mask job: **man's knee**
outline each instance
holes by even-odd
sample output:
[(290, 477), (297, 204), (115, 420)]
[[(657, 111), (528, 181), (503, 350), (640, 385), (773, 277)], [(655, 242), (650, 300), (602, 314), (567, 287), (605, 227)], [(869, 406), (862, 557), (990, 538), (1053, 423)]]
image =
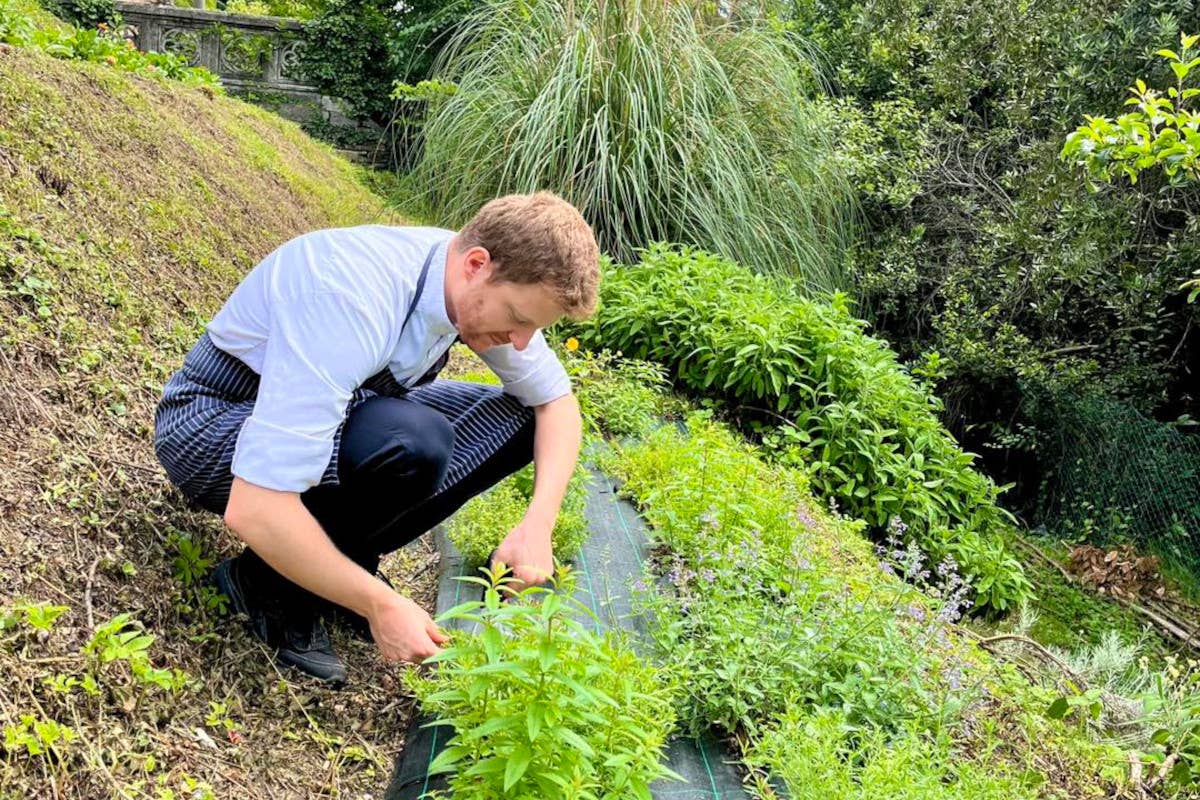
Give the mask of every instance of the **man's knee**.
[(432, 409), (402, 398), (376, 397), (363, 402), (352, 410), (344, 428), (339, 457), (339, 473), (342, 480), (353, 481), (370, 477), (402, 481), (407, 491), (432, 495), (447, 473), (454, 442), (454, 429), (444, 415)]

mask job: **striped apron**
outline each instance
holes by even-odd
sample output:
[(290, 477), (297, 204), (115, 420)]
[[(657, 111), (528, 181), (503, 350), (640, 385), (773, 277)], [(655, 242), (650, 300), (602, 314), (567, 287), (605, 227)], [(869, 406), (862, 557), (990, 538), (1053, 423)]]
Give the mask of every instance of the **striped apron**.
[[(192, 502), (217, 514), (224, 514), (233, 478), (231, 467), (239, 432), (254, 410), (260, 376), (238, 358), (219, 349), (205, 332), (185, 358), (183, 365), (167, 382), (155, 415), (155, 451), (173, 484)], [(375, 396), (403, 397), (442, 413), (453, 426), (455, 437), (448, 470), (434, 496), (456, 485), (508, 442), (532, 419), (533, 411), (497, 387), (435, 378), (448, 360), (448, 347), (431, 369), (411, 389), (401, 386), (386, 367), (354, 390), (345, 415), (357, 405)], [(332, 454), (320, 480), (320, 485), (339, 484), (338, 458), (345, 417), (334, 435)], [(428, 256), (401, 329), (401, 335), (413, 312), (424, 285), (429, 263)]]

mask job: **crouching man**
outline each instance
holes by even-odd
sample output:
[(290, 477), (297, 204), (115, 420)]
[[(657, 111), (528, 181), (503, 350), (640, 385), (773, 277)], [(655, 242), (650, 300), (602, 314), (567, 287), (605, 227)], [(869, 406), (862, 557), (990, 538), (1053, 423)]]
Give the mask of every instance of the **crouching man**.
[[(378, 576), (379, 559), (436, 526), (473, 497), (534, 460), (534, 496), (521, 522), (506, 535), (496, 554), (524, 583), (541, 583), (552, 571), (551, 532), (581, 444), (581, 420), (567, 375), (540, 331), (562, 317), (585, 318), (596, 306), (599, 247), (579, 211), (552, 193), (504, 196), (486, 204), (462, 230), (374, 225), (314, 231), (292, 240), (271, 253), (244, 278), (168, 382), (156, 413), (155, 450), (171, 481), (195, 504), (218, 514), (248, 547), (216, 568), (216, 583), (280, 660), (330, 682), (344, 682), (347, 671), (330, 644), (322, 619), (341, 619), (375, 642), (384, 658), (417, 662), (438, 652), (446, 638), (425, 611)], [(502, 380), (503, 389), (436, 378), (456, 340), (473, 349)]]

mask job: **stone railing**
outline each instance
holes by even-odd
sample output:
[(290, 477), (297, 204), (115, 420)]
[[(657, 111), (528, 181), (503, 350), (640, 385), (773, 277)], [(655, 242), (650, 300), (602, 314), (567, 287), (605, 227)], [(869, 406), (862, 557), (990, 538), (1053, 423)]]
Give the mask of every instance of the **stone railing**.
[[(240, 14), (186, 7), (117, 0), (116, 7), (138, 50), (180, 55), (192, 66), (202, 66), (215, 73), (230, 92), (300, 123), (321, 122), (328, 126), (358, 133), (363, 141), (378, 137), (379, 129), (368, 123), (357, 123), (346, 116), (335, 100), (322, 94), (299, 75), (298, 65), (302, 26), (298, 20), (288, 18)], [(354, 152), (363, 159), (373, 148), (363, 147)]]
[(191, 66), (202, 66), (219, 75), (224, 84), (231, 87), (268, 87), (304, 93), (319, 94), (315, 88), (305, 83), (296, 70), (301, 24), (295, 19), (241, 14), (117, 0), (116, 7), (133, 34), (135, 43), (140, 50), (174, 54), (185, 58)]

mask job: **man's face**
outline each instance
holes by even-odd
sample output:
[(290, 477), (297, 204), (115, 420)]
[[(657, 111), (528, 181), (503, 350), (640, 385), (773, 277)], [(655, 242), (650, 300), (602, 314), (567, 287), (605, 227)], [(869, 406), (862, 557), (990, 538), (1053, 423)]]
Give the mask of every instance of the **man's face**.
[(518, 350), (523, 350), (537, 330), (549, 326), (559, 319), (564, 313), (551, 292), (543, 284), (523, 285), (494, 280), (491, 261), (469, 274), (462, 297), (457, 309), (456, 327), (463, 342), (476, 352), (482, 352), (493, 346), (511, 344)]

